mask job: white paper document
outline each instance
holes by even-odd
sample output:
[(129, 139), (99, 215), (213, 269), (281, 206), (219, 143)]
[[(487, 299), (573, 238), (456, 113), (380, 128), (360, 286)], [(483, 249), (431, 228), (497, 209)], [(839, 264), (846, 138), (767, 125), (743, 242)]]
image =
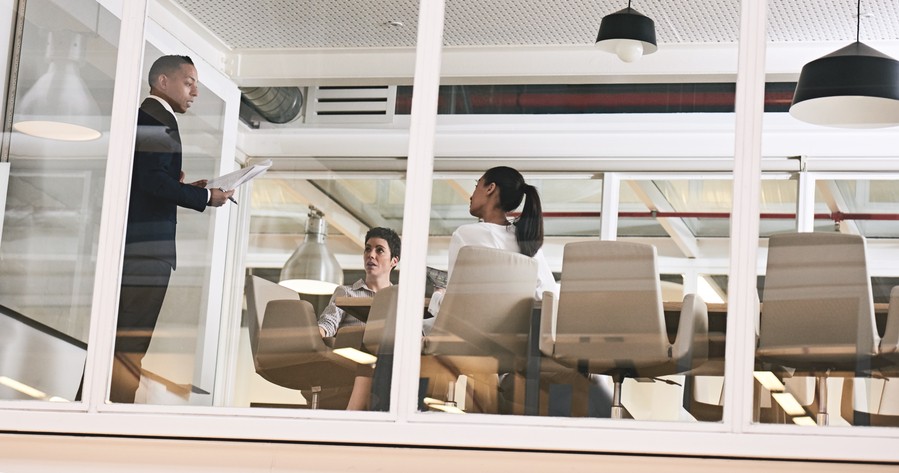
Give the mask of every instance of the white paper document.
[(271, 167), (272, 163), (270, 159), (263, 162), (249, 166), (221, 176), (208, 180), (206, 188), (211, 189), (217, 188), (227, 192), (234, 189), (247, 182), (265, 173)]

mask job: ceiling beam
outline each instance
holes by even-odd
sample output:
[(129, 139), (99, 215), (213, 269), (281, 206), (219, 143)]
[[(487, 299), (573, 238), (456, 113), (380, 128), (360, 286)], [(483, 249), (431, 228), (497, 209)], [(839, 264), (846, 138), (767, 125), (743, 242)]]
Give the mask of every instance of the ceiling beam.
[(303, 205), (313, 205), (324, 213), (324, 218), (329, 225), (344, 235), (361, 249), (365, 246), (364, 237), (369, 227), (359, 220), (337, 202), (316, 187), (306, 179), (300, 179), (295, 175), (281, 175), (285, 173), (276, 173), (268, 172), (266, 178), (273, 179), (283, 177), (291, 180), (290, 190), (292, 199)]
[[(830, 212), (834, 214), (847, 211), (849, 208), (848, 204), (838, 189), (835, 181), (831, 179), (824, 180), (820, 179), (816, 181), (816, 189), (821, 195)], [(844, 220), (839, 223), (839, 231), (846, 234), (861, 235), (858, 225), (854, 220)]]
[[(736, 44), (717, 43), (713, 44), (674, 44), (666, 46), (666, 54), (648, 56), (633, 64), (624, 63), (614, 56), (597, 51), (592, 45), (489, 47), (446, 47), (442, 54), (441, 83), (445, 85), (466, 84), (607, 83), (734, 82), (736, 77), (737, 52)], [(413, 48), (333, 48), (307, 49), (237, 50), (231, 54), (226, 71), (239, 86), (284, 86), (381, 84), (386, 85), (412, 85), (415, 52)]]
[[(669, 217), (658, 217), (657, 221), (669, 235), (673, 241), (686, 257), (693, 258), (700, 256), (700, 251), (695, 237), (692, 232), (686, 225), (681, 218)], [(641, 201), (650, 211), (671, 212), (676, 211), (667, 201), (664, 195), (653, 185), (650, 180), (627, 180), (628, 185)]]

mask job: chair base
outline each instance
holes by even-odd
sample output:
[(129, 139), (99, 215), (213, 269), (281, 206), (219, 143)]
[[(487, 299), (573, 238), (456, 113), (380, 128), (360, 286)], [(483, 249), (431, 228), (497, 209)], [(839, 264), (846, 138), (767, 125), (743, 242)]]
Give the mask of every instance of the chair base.
[(825, 374), (816, 376), (818, 392), (818, 413), (816, 416), (816, 422), (818, 426), (827, 426), (829, 423), (828, 409), (827, 374), (826, 372)]
[(320, 386), (313, 386), (310, 390), (311, 394), (310, 405), (310, 409), (314, 410), (319, 408), (319, 397), (322, 387)]

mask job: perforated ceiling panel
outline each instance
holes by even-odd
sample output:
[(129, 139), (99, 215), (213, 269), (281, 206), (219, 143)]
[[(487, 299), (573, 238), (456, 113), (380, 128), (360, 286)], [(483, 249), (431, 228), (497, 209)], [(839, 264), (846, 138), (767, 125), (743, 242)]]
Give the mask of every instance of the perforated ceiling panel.
[[(414, 46), (416, 35), (415, 25), (418, 14), (418, 2), (414, 0), (361, 1), (355, 0), (264, 0), (249, 2), (242, 0), (176, 0), (185, 10), (232, 49), (318, 48), (357, 48)], [(387, 21), (401, 21), (405, 26), (400, 27), (390, 26)]]
[[(260, 0), (252, 3), (242, 0), (173, 0), (186, 12), (233, 49), (410, 47), (415, 46), (418, 0)], [(444, 41), (447, 46), (592, 45), (602, 17), (626, 7), (626, 0), (447, 0)], [(632, 0), (632, 7), (655, 20), (659, 43), (707, 43), (736, 42), (739, 32), (739, 0)], [(769, 4), (768, 36), (774, 42), (827, 41), (850, 41), (856, 38), (856, 2), (851, 0), (771, 0)], [(862, 0), (861, 40), (866, 41), (899, 40), (899, 0)], [(400, 22), (403, 26), (391, 26), (389, 22)]]
[(899, 2), (892, 0), (861, 0), (861, 22), (857, 21), (858, 2), (851, 0), (775, 0), (770, 3), (768, 27), (770, 40), (780, 42), (837, 41), (855, 41), (857, 26), (861, 25), (859, 35), (861, 41), (890, 41), (899, 40)]

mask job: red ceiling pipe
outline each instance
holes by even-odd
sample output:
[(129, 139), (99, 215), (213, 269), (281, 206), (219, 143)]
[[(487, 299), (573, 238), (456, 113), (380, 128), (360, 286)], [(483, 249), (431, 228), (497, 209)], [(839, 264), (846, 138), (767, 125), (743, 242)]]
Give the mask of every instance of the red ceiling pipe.
[[(726, 212), (671, 212), (646, 211), (642, 212), (618, 212), (618, 217), (629, 218), (709, 218), (726, 219), (730, 218), (730, 213)], [(899, 221), (899, 214), (850, 213), (844, 212), (835, 212), (831, 213), (816, 213), (813, 217), (817, 220), (832, 220), (836, 222), (847, 220), (897, 221)], [(601, 218), (601, 212), (543, 212), (544, 217), (549, 218)], [(760, 213), (760, 219), (796, 219), (796, 213)], [(521, 214), (516, 212), (509, 215), (515, 217)]]

